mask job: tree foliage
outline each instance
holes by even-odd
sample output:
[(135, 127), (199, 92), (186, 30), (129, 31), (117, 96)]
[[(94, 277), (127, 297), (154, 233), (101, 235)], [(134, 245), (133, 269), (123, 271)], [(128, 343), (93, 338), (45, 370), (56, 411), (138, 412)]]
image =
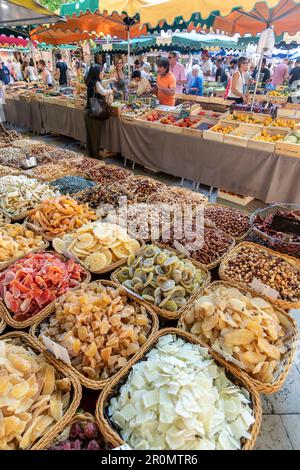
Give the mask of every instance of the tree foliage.
[(39, 0), (40, 5), (41, 4), (52, 11), (55, 11), (60, 8), (60, 6), (64, 3), (68, 3), (71, 1), (65, 0)]

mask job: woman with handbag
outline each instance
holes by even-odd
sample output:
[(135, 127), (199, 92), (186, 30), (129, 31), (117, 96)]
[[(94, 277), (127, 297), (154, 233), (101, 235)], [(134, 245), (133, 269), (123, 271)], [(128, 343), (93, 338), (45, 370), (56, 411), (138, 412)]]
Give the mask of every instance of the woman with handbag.
[[(87, 148), (89, 157), (98, 156), (98, 151), (101, 146), (99, 140), (97, 143), (97, 149), (93, 148), (93, 140), (91, 137), (93, 128), (100, 125), (100, 122), (109, 118), (109, 101), (112, 101), (113, 93), (112, 89), (105, 89), (102, 85), (101, 81), (103, 76), (102, 71), (102, 67), (98, 64), (93, 64), (90, 68), (85, 81), (87, 88), (87, 101), (85, 117), (87, 136)], [(98, 138), (99, 139), (100, 132), (97, 132)]]

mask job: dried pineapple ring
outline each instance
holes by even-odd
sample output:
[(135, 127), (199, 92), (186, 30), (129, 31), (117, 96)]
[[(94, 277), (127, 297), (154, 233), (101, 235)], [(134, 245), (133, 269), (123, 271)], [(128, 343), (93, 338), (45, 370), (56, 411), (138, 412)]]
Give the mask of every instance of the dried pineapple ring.
[(53, 247), (56, 252), (62, 255), (66, 248), (66, 244), (65, 244), (64, 240), (63, 240), (59, 238), (54, 238), (52, 242)]
[(87, 257), (84, 262), (85, 266), (91, 271), (99, 271), (105, 268), (107, 264), (107, 260), (106, 256), (102, 253), (93, 253)]
[(94, 243), (94, 238), (91, 234), (87, 233), (83, 233), (83, 234), (78, 235), (77, 240), (77, 247), (80, 249), (89, 249)]

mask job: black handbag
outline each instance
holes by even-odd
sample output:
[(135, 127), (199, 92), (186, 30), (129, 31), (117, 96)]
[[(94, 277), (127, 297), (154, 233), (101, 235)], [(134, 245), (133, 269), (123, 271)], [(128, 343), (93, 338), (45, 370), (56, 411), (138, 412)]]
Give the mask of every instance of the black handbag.
[(109, 117), (109, 107), (107, 103), (104, 98), (102, 99), (95, 97), (95, 89), (94, 91), (94, 96), (90, 99), (89, 116), (94, 119), (101, 120), (107, 120)]

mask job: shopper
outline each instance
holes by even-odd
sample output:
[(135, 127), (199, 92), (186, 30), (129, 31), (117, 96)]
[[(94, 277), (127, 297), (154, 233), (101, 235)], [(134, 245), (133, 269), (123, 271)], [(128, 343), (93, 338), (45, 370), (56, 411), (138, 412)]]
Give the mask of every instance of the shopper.
[(24, 61), (22, 65), (22, 70), (23, 80), (27, 82), (29, 81), (28, 74), (28, 67), (29, 65), (27, 61)]
[(28, 77), (30, 82), (35, 82), (37, 81), (37, 77), (35, 65), (33, 59), (31, 58), (29, 62), (28, 71)]
[(237, 62), (238, 70), (234, 73), (231, 81), (230, 90), (227, 99), (232, 100), (239, 104), (247, 102), (246, 90), (247, 92), (247, 75), (249, 63), (247, 57), (240, 57)]
[(23, 77), (21, 69), (21, 62), (19, 61), (13, 61), (12, 66), (12, 75), (15, 81), (22, 81), (23, 79)]
[(288, 59), (285, 59), (284, 61), (280, 63), (276, 66), (274, 71), (272, 80), (272, 84), (274, 87), (281, 86), (282, 86), (284, 82), (288, 79), (289, 76)]
[(175, 77), (176, 79), (176, 93), (178, 94), (182, 94), (183, 92), (183, 85), (185, 85), (187, 80), (186, 79), (185, 69), (183, 65), (178, 62), (180, 57), (180, 56), (179, 52), (175, 51), (173, 51), (169, 53), (168, 57), (170, 65), (170, 70)]
[(209, 53), (207, 50), (203, 50), (202, 55), (202, 59), (203, 63), (202, 64), (202, 68), (203, 76), (206, 77), (211, 77), (212, 73), (212, 62), (210, 58)]
[(124, 63), (123, 59), (121, 55), (119, 55), (116, 60), (114, 64), (115, 65), (115, 69), (111, 76), (112, 79), (115, 79), (114, 87), (115, 87), (117, 91), (124, 92), (125, 92), (127, 87), (128, 81), (125, 74), (124, 69)]
[[(102, 68), (99, 64), (95, 64), (90, 67), (85, 83), (87, 88), (87, 98), (85, 118), (87, 135), (87, 147), (88, 153), (90, 157), (98, 156), (98, 151), (101, 147), (101, 142), (97, 141), (97, 149), (95, 149), (93, 145), (92, 132), (93, 127), (96, 123), (97, 126), (101, 125), (101, 122), (91, 118), (90, 115), (89, 110), (91, 106), (90, 102), (91, 98), (96, 98), (99, 100), (104, 100), (113, 95), (113, 91), (110, 89), (106, 89), (102, 86), (103, 72)], [(98, 131), (97, 136), (98, 140), (100, 135)]]
[(223, 73), (222, 59), (217, 59), (215, 65), (216, 65), (215, 80), (217, 82), (221, 82), (222, 73)]
[(46, 65), (46, 62), (43, 60), (39, 60), (38, 64), (39, 64), (40, 69), (41, 73), (42, 82), (50, 88), (53, 87), (53, 78), (51, 74)]
[[(266, 58), (263, 58), (261, 68), (260, 74), (264, 75), (263, 76), (262, 79), (262, 83), (266, 84), (267, 83), (270, 81), (271, 76), (270, 71), (266, 64)], [(252, 76), (255, 81), (257, 77), (258, 67), (257, 65), (254, 69)]]
[(169, 61), (166, 57), (162, 57), (157, 63), (157, 74), (158, 72), (157, 81), (157, 94), (159, 102), (162, 105), (171, 106), (175, 106), (176, 80), (174, 74), (170, 70), (170, 65)]
[(295, 65), (292, 69), (290, 73), (289, 84), (292, 85), (295, 81), (299, 81), (300, 79), (300, 58), (298, 58), (295, 63)]
[(203, 79), (201, 75), (200, 77), (200, 69), (199, 65), (195, 65), (192, 67), (192, 71), (193, 79), (189, 88), (189, 93), (193, 95), (202, 96), (203, 96)]
[(56, 56), (57, 60), (56, 65), (55, 78), (59, 83), (60, 86), (67, 86), (68, 84), (68, 67), (66, 63), (64, 61), (60, 52), (58, 52)]
[(4, 85), (8, 85), (10, 82), (11, 75), (8, 68), (4, 65), (4, 63), (0, 58), (0, 81), (3, 82)]
[(139, 96), (150, 93), (152, 88), (150, 83), (148, 79), (142, 76), (141, 70), (134, 70), (132, 74), (132, 80), (130, 83), (130, 87), (132, 91), (133, 91)]
[[(194, 65), (199, 65), (199, 62), (200, 61), (196, 58), (194, 58), (193, 57), (192, 62), (189, 66), (186, 71), (186, 78), (187, 80), (185, 88), (186, 88), (186, 94), (189, 94), (190, 87), (194, 77), (193, 76), (192, 69)], [(203, 78), (203, 74), (201, 69), (200, 66), (199, 67), (199, 76)]]

